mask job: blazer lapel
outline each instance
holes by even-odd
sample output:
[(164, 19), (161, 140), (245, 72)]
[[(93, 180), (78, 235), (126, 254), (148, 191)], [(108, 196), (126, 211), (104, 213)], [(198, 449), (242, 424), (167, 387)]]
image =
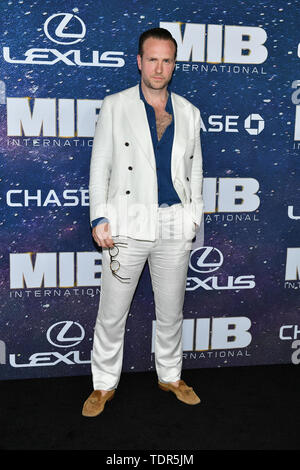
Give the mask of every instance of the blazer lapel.
[(126, 95), (126, 102), (124, 106), (125, 113), (133, 134), (135, 138), (138, 143), (140, 148), (150, 164), (154, 171), (156, 167), (154, 151), (152, 142), (151, 133), (149, 128), (147, 116), (145, 108), (143, 101), (139, 98), (139, 85), (130, 89)]
[[(155, 172), (156, 169), (155, 155), (152, 142), (151, 133), (149, 128), (147, 116), (144, 104), (139, 95), (139, 85), (126, 90), (126, 94), (123, 95), (124, 103), (124, 111), (133, 134), (141, 150)], [(179, 161), (184, 154), (186, 147), (186, 142), (188, 131), (189, 116), (187, 112), (187, 107), (177, 94), (171, 92), (171, 96), (174, 115), (174, 136), (171, 160), (171, 173), (173, 182), (174, 182)]]
[(174, 137), (172, 150), (171, 165), (171, 172), (173, 183), (176, 177), (177, 168), (180, 160), (183, 156), (185, 152), (186, 146), (186, 141), (188, 134), (188, 129), (186, 129), (188, 121), (188, 115), (187, 117), (186, 106), (182, 102), (178, 100), (176, 94), (172, 93), (171, 96), (173, 108), (174, 116)]

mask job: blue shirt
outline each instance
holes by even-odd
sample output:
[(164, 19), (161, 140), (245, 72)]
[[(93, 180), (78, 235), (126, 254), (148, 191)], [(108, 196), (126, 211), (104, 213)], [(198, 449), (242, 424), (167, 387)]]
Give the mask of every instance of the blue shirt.
[(179, 197), (173, 185), (171, 174), (171, 159), (174, 136), (174, 116), (170, 90), (165, 110), (172, 115), (172, 120), (170, 124), (166, 129), (160, 140), (158, 140), (155, 113), (154, 108), (150, 105), (146, 101), (142, 91), (141, 84), (139, 84), (140, 98), (144, 103), (148, 120), (148, 122), (151, 134), (156, 163), (156, 167), (158, 188), (158, 206), (165, 204), (169, 206), (181, 202)]
[[(158, 140), (156, 125), (156, 121), (154, 108), (147, 103), (142, 91), (141, 84), (139, 84), (140, 99), (144, 102), (146, 112), (155, 156), (158, 190), (158, 206), (165, 204), (169, 206), (181, 202), (179, 197), (173, 185), (171, 174), (171, 159), (174, 136), (174, 116), (170, 90), (165, 110), (172, 115), (172, 120), (170, 124), (166, 129), (160, 140)], [(95, 227), (99, 223), (108, 222), (108, 218), (101, 217), (92, 221), (92, 227)]]

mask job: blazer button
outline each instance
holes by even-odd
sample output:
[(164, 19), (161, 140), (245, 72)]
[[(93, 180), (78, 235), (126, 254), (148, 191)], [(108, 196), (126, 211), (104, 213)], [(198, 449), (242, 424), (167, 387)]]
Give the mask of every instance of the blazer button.
[(127, 189), (126, 194), (130, 194), (130, 191), (128, 190)]
[(190, 202), (192, 202), (192, 199), (190, 197)]
[(129, 143), (127, 142), (125, 142), (125, 146), (129, 146)]
[(129, 166), (128, 169), (131, 170), (133, 169), (132, 166)]
[(190, 155), (190, 159), (191, 159), (193, 158), (193, 154), (191, 157)]
[(189, 181), (189, 179), (190, 178), (186, 177), (187, 181)]

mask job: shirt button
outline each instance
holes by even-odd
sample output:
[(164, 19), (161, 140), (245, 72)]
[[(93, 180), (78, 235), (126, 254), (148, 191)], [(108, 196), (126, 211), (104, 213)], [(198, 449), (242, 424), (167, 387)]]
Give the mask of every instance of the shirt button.
[(127, 142), (125, 142), (125, 146), (129, 146), (129, 143)]
[(130, 194), (130, 191), (128, 190), (127, 189), (126, 194)]
[(190, 178), (186, 177), (187, 181), (189, 181), (189, 179)]
[(190, 155), (190, 159), (191, 159), (193, 158), (193, 154), (191, 157)]
[(134, 169), (130, 166), (127, 168), (130, 170)]

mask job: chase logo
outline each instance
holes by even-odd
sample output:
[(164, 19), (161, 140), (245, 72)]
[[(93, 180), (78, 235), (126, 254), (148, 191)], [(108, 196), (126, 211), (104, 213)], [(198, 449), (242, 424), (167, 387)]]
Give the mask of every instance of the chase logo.
[[(265, 124), (265, 122), (263, 118), (258, 114), (255, 114), (255, 113), (248, 116), (245, 121), (245, 130), (251, 135), (257, 135), (261, 133), (264, 128)], [(254, 125), (252, 124), (255, 123)]]

